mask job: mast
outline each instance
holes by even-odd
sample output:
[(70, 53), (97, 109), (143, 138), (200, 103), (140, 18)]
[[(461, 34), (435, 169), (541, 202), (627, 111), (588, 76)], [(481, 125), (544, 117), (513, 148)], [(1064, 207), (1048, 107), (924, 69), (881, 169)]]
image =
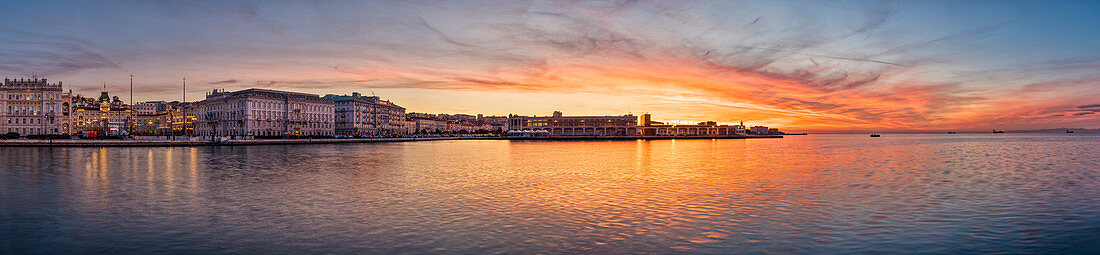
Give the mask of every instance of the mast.
[(133, 132), (132, 128), (134, 119), (134, 114), (133, 109), (132, 109), (135, 103), (133, 97), (133, 74), (130, 74), (130, 97), (131, 101), (130, 106), (131, 104), (130, 118), (127, 122), (128, 126), (127, 125), (128, 133), (132, 133)]

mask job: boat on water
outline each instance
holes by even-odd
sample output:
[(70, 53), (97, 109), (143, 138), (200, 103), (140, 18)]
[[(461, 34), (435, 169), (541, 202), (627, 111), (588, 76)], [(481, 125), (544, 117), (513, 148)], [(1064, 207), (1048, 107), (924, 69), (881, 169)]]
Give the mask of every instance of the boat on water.
[(880, 135), (878, 134), (870, 134), (870, 137), (880, 137)]
[(1074, 131), (1072, 130), (1067, 129), (1066, 132), (1067, 133), (1074, 133)]
[(947, 134), (956, 134), (956, 132), (954, 131), (951, 131), (947, 132)]
[(1005, 133), (1005, 131), (1001, 130), (994, 130), (993, 133)]

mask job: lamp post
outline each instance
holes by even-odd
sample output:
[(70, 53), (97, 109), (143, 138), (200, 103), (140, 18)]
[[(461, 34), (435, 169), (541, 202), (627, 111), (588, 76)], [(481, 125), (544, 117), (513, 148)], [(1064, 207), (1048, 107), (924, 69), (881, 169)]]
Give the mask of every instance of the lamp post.
[(206, 119), (208, 123), (211, 127), (212, 133), (212, 138), (211, 136), (212, 141), (216, 141), (217, 133), (216, 127), (218, 123), (217, 124), (217, 120), (216, 116), (218, 116), (212, 112), (208, 112), (206, 118)]
[[(131, 109), (129, 116), (130, 116), (128, 121), (127, 122), (127, 132), (132, 135), (133, 131), (132, 125), (133, 125), (132, 121), (134, 118), (134, 114), (133, 109)], [(135, 103), (133, 99), (133, 74), (130, 74), (130, 97), (131, 101), (130, 102), (131, 108), (133, 108), (134, 103)]]

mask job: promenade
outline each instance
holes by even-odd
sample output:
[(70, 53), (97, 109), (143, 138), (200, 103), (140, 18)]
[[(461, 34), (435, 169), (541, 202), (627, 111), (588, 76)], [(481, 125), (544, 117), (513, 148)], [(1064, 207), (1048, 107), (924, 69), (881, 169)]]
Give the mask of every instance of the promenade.
[(433, 141), (448, 140), (541, 140), (545, 141), (566, 140), (639, 140), (704, 139), (744, 139), (767, 138), (782, 138), (782, 135), (751, 135), (749, 136), (564, 136), (542, 137), (430, 137), (408, 138), (354, 138), (332, 139), (245, 139), (216, 142), (206, 139), (184, 140), (108, 140), (86, 139), (57, 139), (53, 140), (19, 139), (0, 140), (0, 147), (167, 147), (180, 146), (184, 147), (203, 146), (230, 146), (253, 145), (278, 145), (311, 144), (358, 143), (391, 142)]
[(221, 142), (215, 142), (207, 139), (203, 140), (111, 140), (77, 139), (39, 140), (20, 139), (0, 140), (0, 147), (158, 147), (181, 146), (224, 146), (247, 145), (274, 145), (352, 143), (397, 142), (452, 140), (487, 139), (476, 137), (428, 137), (426, 138), (373, 138), (351, 139), (252, 139), (232, 140)]

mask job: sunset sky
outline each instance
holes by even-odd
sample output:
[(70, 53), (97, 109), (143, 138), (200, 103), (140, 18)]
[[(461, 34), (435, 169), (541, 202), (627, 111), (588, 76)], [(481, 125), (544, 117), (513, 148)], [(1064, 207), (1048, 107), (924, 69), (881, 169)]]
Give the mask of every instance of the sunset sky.
[(267, 88), (323, 94), (374, 93), (416, 112), (547, 115), (558, 109), (568, 115), (650, 113), (658, 120), (688, 122), (710, 120), (772, 126), (795, 131), (983, 131), (993, 129), (1100, 128), (1100, 53), (1100, 1), (1036, 1), (522, 1), (304, 1), (300, 2), (170, 1), (5, 1), (0, 16), (0, 76), (29, 77), (34, 73), (65, 85), (83, 95), (97, 95), (106, 81), (109, 92), (128, 101), (128, 75), (135, 75), (135, 101), (180, 100), (182, 77), (188, 77), (188, 100), (200, 99), (211, 89)]

